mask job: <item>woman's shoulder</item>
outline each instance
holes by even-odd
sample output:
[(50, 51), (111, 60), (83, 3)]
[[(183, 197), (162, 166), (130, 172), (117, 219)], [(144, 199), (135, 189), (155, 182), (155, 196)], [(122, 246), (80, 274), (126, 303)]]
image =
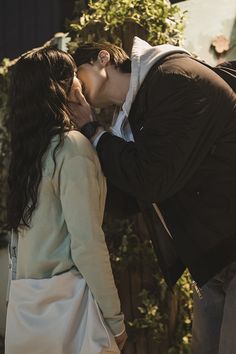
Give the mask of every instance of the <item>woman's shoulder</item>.
[(43, 176), (53, 175), (55, 167), (55, 161), (56, 163), (56, 170), (60, 171), (60, 169), (72, 159), (78, 157), (76, 158), (88, 159), (98, 167), (99, 166), (99, 162), (96, 151), (87, 138), (82, 135), (79, 131), (72, 130), (64, 134), (64, 138), (61, 143), (59, 135), (54, 136), (51, 141), (49, 148), (45, 154), (42, 161)]
[(86, 157), (93, 160), (96, 159), (96, 152), (95, 150), (88, 139), (78, 131), (74, 130), (73, 130), (66, 133), (62, 147), (63, 154), (65, 154), (67, 158), (80, 157)]

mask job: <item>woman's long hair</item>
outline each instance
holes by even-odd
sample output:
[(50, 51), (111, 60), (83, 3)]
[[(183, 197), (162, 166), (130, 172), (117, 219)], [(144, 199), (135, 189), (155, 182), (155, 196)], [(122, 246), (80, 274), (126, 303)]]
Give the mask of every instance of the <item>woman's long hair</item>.
[(73, 80), (74, 74), (76, 67), (72, 57), (62, 51), (47, 47), (33, 50), (21, 56), (15, 65), (12, 71), (9, 95), (9, 125), (11, 140), (11, 159), (9, 169), (9, 190), (7, 207), (8, 223), (9, 228), (17, 229), (21, 225), (29, 227), (32, 214), (37, 205), (38, 191), (39, 186), (42, 176), (42, 158), (49, 146), (52, 137), (56, 135), (60, 137), (58, 146), (54, 149), (54, 163), (56, 150), (62, 142), (64, 137), (64, 133), (73, 128), (68, 107), (67, 99)]

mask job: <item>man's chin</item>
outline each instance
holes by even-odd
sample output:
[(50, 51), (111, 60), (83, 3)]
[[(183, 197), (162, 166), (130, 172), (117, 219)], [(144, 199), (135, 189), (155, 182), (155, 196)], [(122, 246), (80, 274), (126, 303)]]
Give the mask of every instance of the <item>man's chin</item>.
[(110, 102), (103, 102), (105, 101), (101, 102), (99, 100), (99, 102), (95, 100), (88, 100), (88, 103), (95, 108), (105, 108), (112, 107), (114, 104)]
[(98, 108), (106, 108), (111, 107), (114, 105), (112, 103), (108, 102), (106, 103), (102, 103), (96, 106)]
[(88, 103), (95, 108), (106, 108), (110, 107), (114, 105), (114, 103), (109, 100), (105, 100), (103, 96), (103, 99), (102, 97), (100, 98), (95, 95), (88, 95), (88, 93), (85, 97)]

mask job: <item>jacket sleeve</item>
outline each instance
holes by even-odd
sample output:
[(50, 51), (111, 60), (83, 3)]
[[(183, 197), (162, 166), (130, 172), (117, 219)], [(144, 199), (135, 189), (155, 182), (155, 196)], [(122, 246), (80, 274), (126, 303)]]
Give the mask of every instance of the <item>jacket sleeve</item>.
[(222, 106), (224, 92), (214, 86), (207, 88), (201, 87), (198, 82), (181, 75), (168, 74), (155, 77), (150, 82), (146, 94), (146, 101), (142, 119), (144, 123), (134, 142), (127, 142), (106, 132), (98, 142), (97, 150), (104, 173), (115, 186), (143, 201), (152, 202), (160, 202), (170, 197), (180, 190), (196, 171), (199, 166), (210, 150), (226, 121), (220, 116), (220, 110), (227, 116), (226, 106)]
[(97, 167), (93, 161), (86, 157), (82, 156), (76, 156), (65, 161), (62, 166), (60, 181), (60, 194), (63, 212), (68, 230), (71, 238), (71, 252), (73, 261), (83, 276), (99, 305), (105, 319), (114, 335), (121, 333), (124, 328), (124, 318), (121, 312), (120, 303), (112, 272), (109, 255), (102, 227), (103, 210), (100, 204), (100, 197), (101, 189), (99, 184)]
[(106, 212), (112, 216), (119, 219), (123, 219), (140, 212), (140, 208), (139, 207), (136, 199), (115, 186), (108, 180), (107, 181), (107, 189), (106, 208)]

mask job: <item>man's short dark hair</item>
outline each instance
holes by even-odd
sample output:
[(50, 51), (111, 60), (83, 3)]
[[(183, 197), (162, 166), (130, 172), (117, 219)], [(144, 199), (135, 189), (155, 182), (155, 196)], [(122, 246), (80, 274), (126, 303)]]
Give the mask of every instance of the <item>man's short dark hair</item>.
[(91, 64), (97, 60), (99, 52), (102, 50), (106, 50), (110, 55), (110, 59), (111, 63), (123, 73), (131, 73), (131, 61), (129, 57), (125, 51), (121, 48), (115, 45), (108, 42), (97, 43), (95, 42), (89, 42), (91, 43), (86, 43), (78, 47), (74, 53), (73, 56), (77, 66), (78, 67), (86, 63)]

